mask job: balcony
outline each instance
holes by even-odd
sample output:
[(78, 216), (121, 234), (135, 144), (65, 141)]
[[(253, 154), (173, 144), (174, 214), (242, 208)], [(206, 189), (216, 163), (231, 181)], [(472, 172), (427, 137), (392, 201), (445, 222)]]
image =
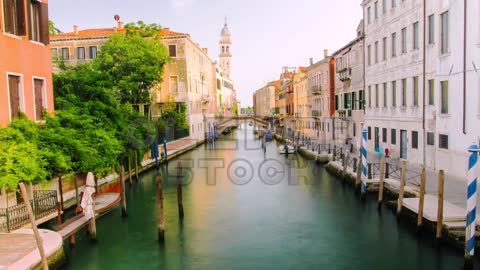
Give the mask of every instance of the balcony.
[(208, 104), (210, 101), (209, 95), (202, 95), (201, 100), (202, 104)]
[(315, 95), (321, 95), (321, 86), (319, 85), (315, 85), (311, 87), (312, 94)]
[(347, 68), (345, 69), (340, 72), (339, 73), (339, 77), (340, 81), (344, 82), (350, 80), (351, 80), (352, 76), (352, 70), (351, 68)]
[(321, 114), (319, 110), (312, 110), (311, 113), (312, 117), (317, 118), (318, 118), (322, 115)]

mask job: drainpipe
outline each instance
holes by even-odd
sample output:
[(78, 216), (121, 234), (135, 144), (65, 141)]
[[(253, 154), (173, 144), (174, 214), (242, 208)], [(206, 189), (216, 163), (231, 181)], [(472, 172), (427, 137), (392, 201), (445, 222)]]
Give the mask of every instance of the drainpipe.
[(422, 113), (422, 117), (423, 139), (423, 166), (426, 167), (426, 122), (426, 69), (426, 33), (427, 35), (426, 26), (426, 2), (428, 1), (424, 1), (423, 4), (423, 92)]
[(463, 69), (463, 134), (467, 135), (466, 134), (466, 104), (467, 84), (466, 86), (467, 80), (466, 81), (467, 73), (466, 74), (467, 65), (466, 60), (467, 62), (467, 0), (464, 0), (464, 45), (463, 60), (464, 64)]

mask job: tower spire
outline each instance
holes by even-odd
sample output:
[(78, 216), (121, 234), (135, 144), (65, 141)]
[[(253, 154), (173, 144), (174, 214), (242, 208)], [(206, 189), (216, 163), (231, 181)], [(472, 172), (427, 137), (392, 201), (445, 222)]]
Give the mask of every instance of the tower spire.
[(227, 26), (227, 16), (225, 16), (225, 24), (223, 25)]

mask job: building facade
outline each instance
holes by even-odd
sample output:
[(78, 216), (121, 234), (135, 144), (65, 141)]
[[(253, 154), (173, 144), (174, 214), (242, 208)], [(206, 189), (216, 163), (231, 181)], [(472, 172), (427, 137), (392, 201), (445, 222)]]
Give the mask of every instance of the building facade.
[(345, 46), (333, 54), (335, 65), (335, 111), (334, 118), (336, 130), (336, 137), (344, 144), (352, 144), (357, 149), (359, 148), (361, 139), (361, 132), (364, 122), (364, 69), (363, 26), (363, 22), (360, 22), (357, 31), (357, 37)]
[(368, 150), (372, 152), (384, 152), (387, 148), (391, 158), (401, 158), (413, 163), (423, 163), (424, 149), (422, 112), (423, 96), (423, 60), (422, 55), (423, 1), (417, 0), (393, 1), (364, 0), (362, 4), (365, 18), (365, 64), (366, 103), (365, 126), (368, 131)]
[[(228, 78), (221, 78), (221, 93), (226, 92), (227, 97), (223, 103), (218, 103), (217, 82), (217, 68), (215, 62), (209, 57), (207, 49), (201, 47), (186, 33), (173, 32), (168, 28), (163, 28), (161, 33), (162, 41), (169, 53), (170, 61), (166, 64), (161, 83), (151, 90), (151, 104), (135, 104), (134, 107), (141, 113), (148, 114), (154, 119), (160, 117), (165, 104), (173, 102), (186, 104), (189, 126), (190, 138), (199, 141), (204, 139), (210, 129), (215, 125), (219, 107), (223, 106), (228, 109), (233, 107), (233, 100), (236, 100), (233, 84)], [(78, 26), (74, 26), (73, 32), (59, 34), (51, 37), (52, 43), (52, 56), (60, 58), (67, 64), (73, 65), (90, 61), (95, 58), (102, 45), (108, 40), (110, 36), (118, 33), (125, 34), (126, 30), (120, 21), (117, 26), (112, 28), (79, 30)]]
[(254, 115), (261, 117), (267, 116), (272, 116), (275, 109), (275, 82), (270, 82), (265, 86), (259, 89), (254, 92)]
[(34, 121), (42, 121), (44, 111), (52, 113), (54, 109), (52, 83), (50, 55), (48, 17), (48, 1), (23, 1), (5, 0), (0, 3), (0, 48), (0, 91), (0, 127), (6, 127), (12, 119), (23, 113), (30, 119)]
[(334, 130), (332, 119), (334, 112), (334, 107), (332, 106), (334, 95), (334, 82), (332, 78), (334, 75), (333, 70), (334, 66), (332, 57), (328, 55), (328, 51), (324, 50), (324, 59), (323, 59), (314, 64), (312, 60), (307, 72), (308, 82), (308, 91), (307, 95), (308, 103), (308, 108), (310, 111), (310, 118), (305, 129), (306, 136), (315, 142), (324, 144), (329, 143), (333, 143), (334, 137), (333, 138)]

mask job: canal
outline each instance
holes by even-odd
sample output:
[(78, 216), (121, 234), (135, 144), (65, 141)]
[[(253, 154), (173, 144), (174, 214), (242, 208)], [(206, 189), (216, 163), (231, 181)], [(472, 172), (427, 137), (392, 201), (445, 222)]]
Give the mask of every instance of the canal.
[[(217, 142), (214, 149), (202, 146), (184, 155), (161, 168), (162, 174), (166, 175), (164, 191), (166, 238), (165, 244), (161, 245), (157, 242), (154, 171), (143, 174), (139, 183), (127, 188), (128, 218), (122, 219), (119, 207), (97, 220), (97, 243), (91, 243), (85, 232), (78, 233), (76, 246), (71, 251), (65, 242), (68, 261), (64, 269), (92, 270), (103, 269), (276, 269), (461, 269), (463, 264), (463, 253), (443, 245), (437, 246), (429, 236), (418, 237), (411, 228), (404, 224), (398, 224), (390, 210), (384, 208), (379, 215), (373, 197), (362, 203), (352, 188), (331, 176), (319, 165), (309, 162), (298, 155), (283, 156), (278, 154), (275, 142), (268, 144), (266, 153), (262, 150), (260, 142), (254, 139), (251, 127), (244, 126), (232, 134)], [(183, 192), (185, 215), (183, 222), (179, 221), (176, 202), (176, 173), (178, 160), (182, 160), (184, 188)]]

